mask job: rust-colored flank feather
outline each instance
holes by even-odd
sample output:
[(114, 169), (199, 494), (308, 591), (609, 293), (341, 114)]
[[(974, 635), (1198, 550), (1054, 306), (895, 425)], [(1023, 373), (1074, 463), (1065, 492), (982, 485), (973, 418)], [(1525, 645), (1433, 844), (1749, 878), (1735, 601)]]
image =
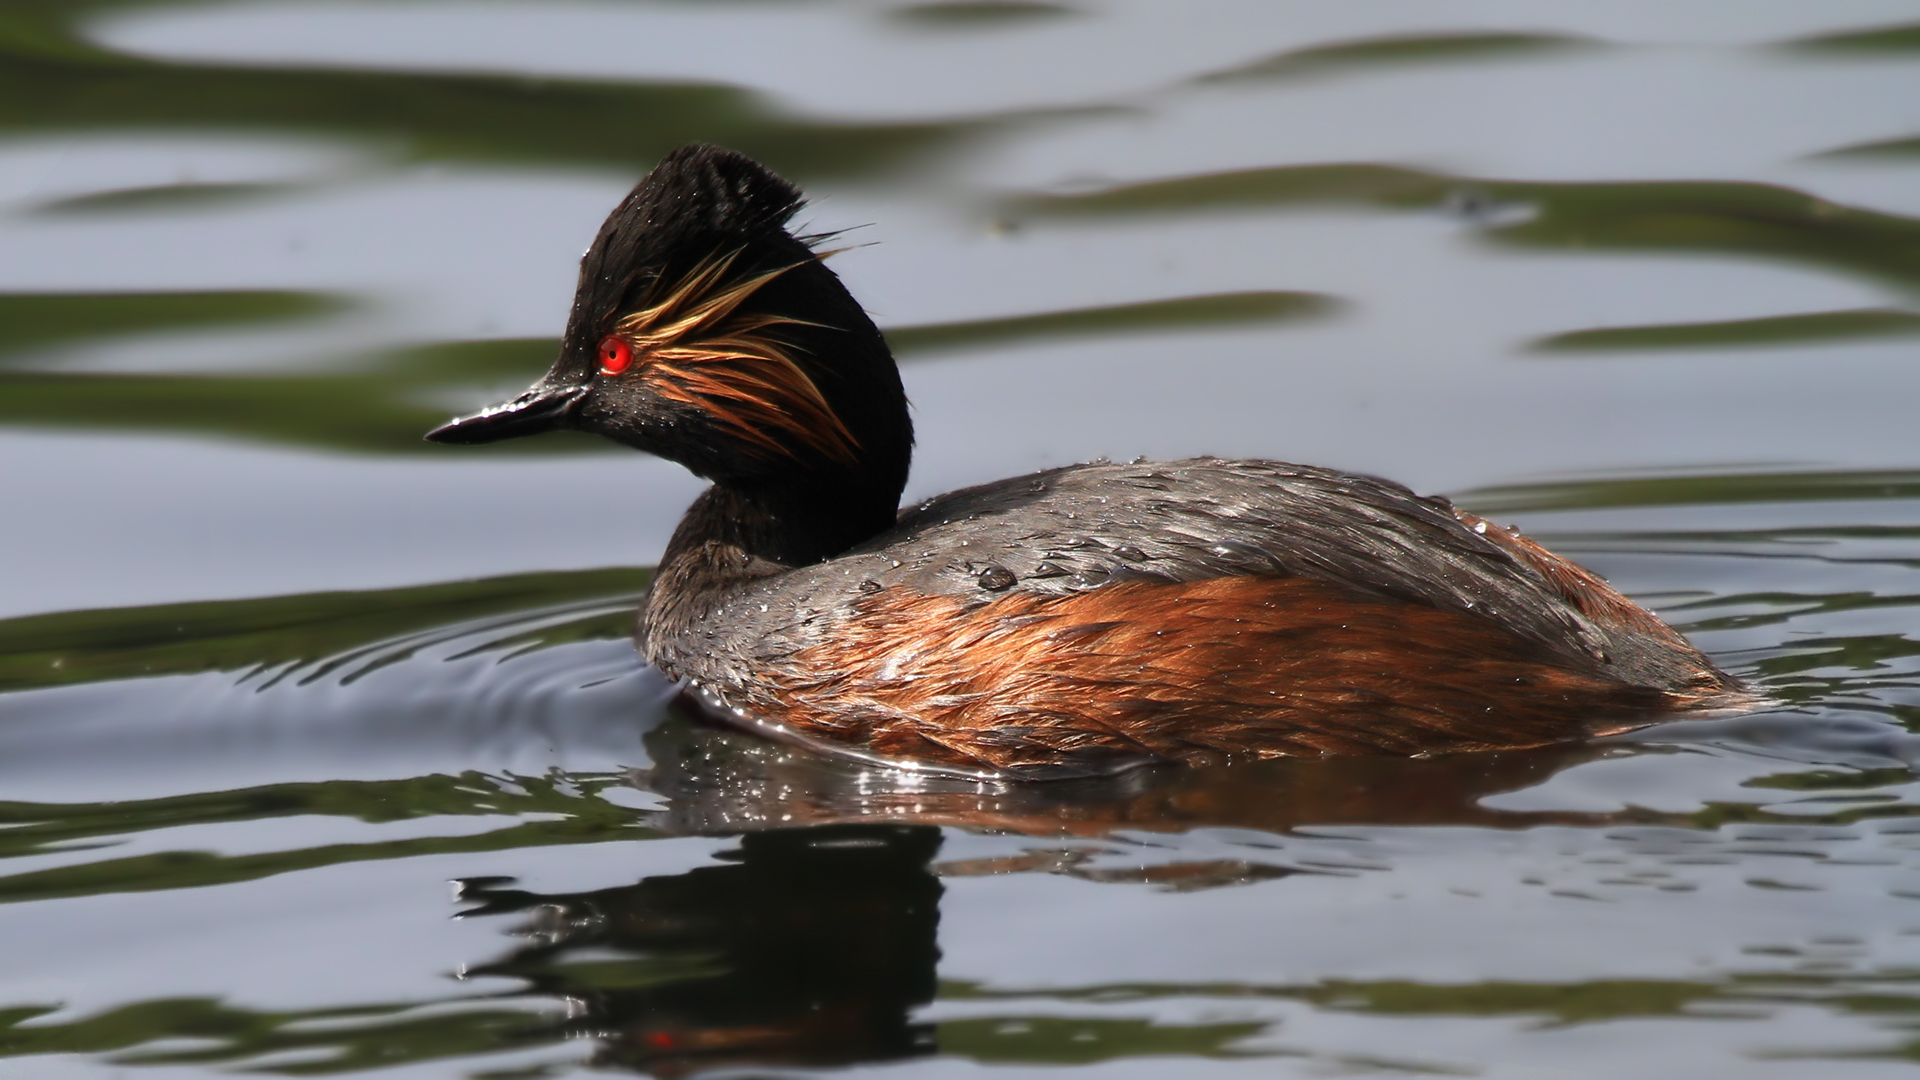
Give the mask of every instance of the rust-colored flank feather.
[(791, 448), (775, 436), (785, 434), (836, 462), (852, 463), (860, 447), (786, 343), (769, 332), (781, 326), (818, 326), (790, 316), (740, 309), (763, 286), (795, 267), (790, 265), (728, 281), (739, 252), (703, 258), (691, 271), (665, 287), (658, 284), (642, 307), (617, 321), (613, 332), (629, 342), (642, 365), (639, 373), (664, 397), (702, 409), (748, 448), (762, 455), (792, 455)]
[(1329, 582), (1301, 578), (1229, 577), (1183, 583), (1127, 582), (1068, 596), (1009, 595), (969, 610), (953, 597), (888, 590), (868, 598), (831, 643), (797, 653), (754, 694), (760, 707), (800, 732), (887, 756), (966, 768), (1018, 771), (1065, 761), (1140, 758), (1215, 764), (1236, 757), (1438, 753), (1541, 745), (1568, 738), (1570, 716), (1581, 716), (1592, 734), (1638, 726), (1650, 711), (1679, 704), (1675, 695), (1574, 672), (1487, 620), (1425, 606), (1366, 599)]

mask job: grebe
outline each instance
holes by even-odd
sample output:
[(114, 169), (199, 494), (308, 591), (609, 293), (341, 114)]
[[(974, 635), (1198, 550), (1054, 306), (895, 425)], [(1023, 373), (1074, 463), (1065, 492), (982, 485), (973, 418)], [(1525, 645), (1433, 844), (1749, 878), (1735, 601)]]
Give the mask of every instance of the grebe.
[(678, 462), (711, 483), (676, 528), (641, 609), (636, 638), (644, 658), (728, 720), (770, 735), (889, 765), (985, 777), (1081, 775), (1150, 762), (1219, 763), (1248, 758), (1366, 754), (1414, 755), (1529, 746), (1630, 730), (1672, 712), (1733, 704), (1742, 688), (1669, 627), (1588, 572), (1512, 532), (1385, 480), (1272, 461), (1216, 460), (1070, 466), (958, 491), (897, 511), (914, 440), (901, 380), (884, 337), (809, 243), (786, 228), (803, 201), (797, 188), (749, 158), (705, 145), (672, 151), (612, 212), (587, 253), (557, 362), (520, 397), (434, 429), (431, 441), (474, 444), (562, 428), (585, 430)]

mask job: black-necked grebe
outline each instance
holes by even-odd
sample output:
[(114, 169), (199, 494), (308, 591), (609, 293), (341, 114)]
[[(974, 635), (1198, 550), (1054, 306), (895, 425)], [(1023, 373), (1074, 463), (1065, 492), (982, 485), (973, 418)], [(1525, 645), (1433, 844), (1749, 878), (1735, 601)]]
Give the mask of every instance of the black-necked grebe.
[(566, 427), (589, 431), (678, 462), (712, 482), (677, 526), (640, 614), (637, 639), (647, 660), (724, 715), (770, 734), (888, 763), (980, 775), (1044, 776), (1106, 771), (1148, 761), (1214, 763), (1249, 757), (1432, 753), (1529, 746), (1632, 729), (1673, 711), (1737, 703), (1742, 688), (1669, 627), (1588, 572), (1518, 535), (1384, 480), (1262, 460), (1077, 465), (958, 491), (897, 512), (913, 444), (907, 402), (886, 340), (830, 269), (786, 224), (802, 203), (799, 190), (746, 156), (697, 145), (670, 153), (613, 212), (587, 253), (558, 361), (526, 394), (430, 432), (436, 442), (479, 443)]

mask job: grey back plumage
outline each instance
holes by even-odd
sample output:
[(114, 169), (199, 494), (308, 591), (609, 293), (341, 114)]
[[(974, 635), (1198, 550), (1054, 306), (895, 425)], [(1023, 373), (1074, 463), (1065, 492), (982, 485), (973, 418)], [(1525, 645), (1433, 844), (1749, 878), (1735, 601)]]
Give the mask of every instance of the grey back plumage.
[(1280, 462), (1202, 459), (1163, 463), (1096, 463), (1060, 468), (952, 492), (904, 510), (894, 528), (827, 562), (780, 572), (727, 589), (707, 615), (708, 626), (754, 628), (735, 648), (655, 659), (695, 677), (715, 663), (714, 677), (744, 677), (746, 667), (818, 643), (865, 596), (892, 587), (982, 604), (1016, 591), (1062, 596), (1128, 580), (1180, 582), (1243, 575), (1295, 576), (1339, 583), (1360, 595), (1418, 603), (1494, 621), (1574, 669), (1646, 685), (1670, 685), (1686, 676), (1677, 660), (1637, 646), (1631, 635), (1595, 622), (1561, 598), (1541, 573), (1461, 521), (1445, 499), (1421, 496), (1387, 480)]

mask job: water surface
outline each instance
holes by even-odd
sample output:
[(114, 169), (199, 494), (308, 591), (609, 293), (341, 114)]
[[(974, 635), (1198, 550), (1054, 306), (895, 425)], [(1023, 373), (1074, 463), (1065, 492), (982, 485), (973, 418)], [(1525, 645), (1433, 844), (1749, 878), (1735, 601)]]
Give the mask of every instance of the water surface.
[[(173, 1077), (242, 1072), (508, 1078), (581, 1073), (963, 1075), (1896, 1076), (1920, 1059), (1920, 506), (1920, 153), (1920, 30), (1909, 4), (1121, 3), (34, 2), (0, 15), (0, 460), (0, 1050), (9, 1077)], [(636, 596), (696, 482), (670, 465), (576, 438), (450, 450), (418, 441), (431, 423), (527, 383), (551, 357), (581, 251), (607, 209), (662, 152), (692, 138), (750, 151), (808, 187), (810, 228), (855, 230), (835, 265), (896, 344), (921, 437), (910, 497), (1093, 456), (1266, 456), (1380, 472), (1518, 524), (1655, 608), (1777, 703), (1764, 713), (1543, 750), (1414, 761), (1285, 762), (1026, 787), (918, 780), (816, 759), (699, 724), (626, 642)]]

